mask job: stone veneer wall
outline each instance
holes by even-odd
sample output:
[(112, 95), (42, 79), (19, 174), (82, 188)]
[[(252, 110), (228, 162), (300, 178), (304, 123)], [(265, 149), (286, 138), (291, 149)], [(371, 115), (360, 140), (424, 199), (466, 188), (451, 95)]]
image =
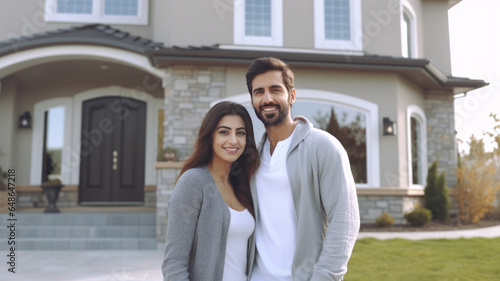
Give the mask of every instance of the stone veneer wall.
[(448, 187), (456, 186), (457, 182), (456, 170), (457, 166), (457, 149), (454, 116), (454, 99), (452, 93), (434, 92), (426, 93), (425, 106), (425, 111), (427, 123), (427, 151), (429, 168), (433, 161), (438, 160), (438, 172), (446, 172), (446, 182)]
[(392, 196), (382, 195), (378, 196), (370, 195), (358, 195), (358, 199), (361, 224), (374, 224), (377, 218), (382, 214), (386, 212), (390, 214), (394, 219), (394, 224), (405, 224), (404, 214), (412, 211), (419, 206), (423, 206), (423, 198), (414, 196)]
[(175, 66), (167, 70), (169, 77), (165, 82), (165, 100), (164, 147), (170, 146), (178, 149), (179, 153), (178, 158), (184, 161), (192, 151), (202, 119), (208, 111), (211, 103), (224, 97), (226, 85), (225, 80), (225, 67), (220, 67)]
[(182, 162), (162, 162), (156, 164), (157, 172), (156, 207), (156, 229), (157, 245), (158, 249), (163, 249), (165, 244), (165, 240), (168, 216), (167, 205), (168, 207), (168, 200), (169, 200), (174, 188), (175, 182), (182, 166)]

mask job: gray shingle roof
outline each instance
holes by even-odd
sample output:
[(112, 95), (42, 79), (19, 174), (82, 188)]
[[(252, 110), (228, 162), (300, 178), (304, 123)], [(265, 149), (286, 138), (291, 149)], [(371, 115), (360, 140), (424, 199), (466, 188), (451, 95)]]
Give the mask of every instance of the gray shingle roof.
[(303, 52), (286, 51), (279, 48), (266, 50), (252, 49), (238, 49), (225, 48), (217, 45), (211, 46), (165, 46), (161, 43), (137, 36), (104, 24), (89, 24), (87, 25), (58, 29), (12, 39), (0, 42), (0, 57), (16, 52), (48, 46), (55, 46), (75, 44), (82, 45), (98, 45), (131, 51), (146, 56), (152, 65), (157, 68), (164, 68), (172, 65), (189, 63), (202, 64), (208, 64), (237, 65), (248, 66), (253, 59), (265, 56), (273, 56), (282, 59), (293, 67), (308, 67), (355, 71), (384, 71), (400, 73), (425, 89), (451, 89), (455, 93), (465, 92), (489, 85), (485, 81), (452, 76), (443, 72), (428, 59), (413, 59), (365, 54), (359, 55), (328, 54), (311, 51)]
[(23, 36), (4, 41), (0, 41), (0, 57), (16, 52), (36, 48), (55, 45), (78, 44), (99, 45), (118, 48), (127, 50), (141, 54), (145, 54), (149, 51), (162, 49), (164, 43), (154, 42), (148, 39), (132, 35), (129, 33), (113, 28), (108, 25), (96, 24), (90, 24), (81, 26), (57, 29), (58, 30), (48, 31), (27, 36)]

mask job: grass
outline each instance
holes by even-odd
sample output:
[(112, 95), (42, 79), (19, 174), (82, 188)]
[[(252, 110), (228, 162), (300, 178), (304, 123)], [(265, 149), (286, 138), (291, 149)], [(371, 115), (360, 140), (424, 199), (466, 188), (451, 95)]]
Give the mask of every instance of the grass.
[(407, 281), (436, 280), (443, 281), (500, 280), (500, 238), (489, 239), (485, 238), (457, 239), (441, 239), (419, 240), (415, 241), (402, 239), (379, 240), (372, 238), (367, 238), (356, 241), (352, 256), (348, 264), (348, 272), (345, 277), (344, 281), (375, 281), (379, 280), (390, 281)]

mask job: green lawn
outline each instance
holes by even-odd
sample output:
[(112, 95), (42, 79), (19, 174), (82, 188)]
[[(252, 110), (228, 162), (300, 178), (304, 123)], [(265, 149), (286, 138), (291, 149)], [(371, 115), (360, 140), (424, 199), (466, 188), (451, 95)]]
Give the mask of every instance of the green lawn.
[(357, 241), (354, 248), (353, 253), (348, 265), (348, 272), (345, 277), (344, 281), (375, 281), (379, 280), (390, 281), (413, 281), (432, 280), (443, 281), (500, 280), (500, 238), (489, 239), (483, 238), (461, 239), (442, 239), (420, 240), (415, 241), (401, 239), (379, 240), (371, 238), (365, 238)]

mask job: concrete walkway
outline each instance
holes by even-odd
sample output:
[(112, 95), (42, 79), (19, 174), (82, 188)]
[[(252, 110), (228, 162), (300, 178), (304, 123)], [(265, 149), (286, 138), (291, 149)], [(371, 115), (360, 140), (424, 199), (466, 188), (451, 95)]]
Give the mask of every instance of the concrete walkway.
[(461, 230), (439, 231), (417, 232), (359, 232), (358, 239), (366, 238), (370, 237), (382, 240), (389, 239), (399, 238), (412, 240), (429, 239), (439, 239), (443, 238), (447, 239), (468, 238), (478, 237), (487, 238), (491, 238), (500, 237), (500, 225), (490, 227), (473, 229)]
[[(143, 250), (129, 251), (125, 250), (109, 251), (90, 251), (16, 251), (16, 273), (8, 272), (8, 257), (5, 251), (0, 251), (0, 280), (19, 281), (137, 281), (162, 281), (161, 266), (163, 255), (163, 250)], [(447, 239), (481, 237), (487, 238), (500, 237), (500, 226), (466, 230), (435, 232), (360, 232), (358, 239), (369, 237), (380, 239), (400, 238), (413, 240), (447, 238)]]

